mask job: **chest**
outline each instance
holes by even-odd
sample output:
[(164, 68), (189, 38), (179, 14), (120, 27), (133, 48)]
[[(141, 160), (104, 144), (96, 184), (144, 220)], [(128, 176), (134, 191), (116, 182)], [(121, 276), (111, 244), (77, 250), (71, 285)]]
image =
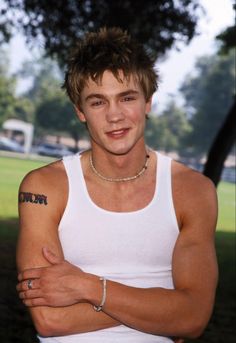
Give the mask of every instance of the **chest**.
[(155, 176), (147, 178), (129, 183), (120, 183), (115, 184), (113, 183), (101, 184), (87, 181), (87, 190), (90, 197), (93, 202), (99, 207), (105, 210), (115, 212), (128, 212), (137, 211), (142, 209), (146, 207), (152, 200), (154, 196), (156, 187), (156, 180)]
[(92, 273), (105, 275), (125, 273), (154, 273), (160, 270), (170, 270), (173, 251), (178, 234), (176, 224), (168, 208), (168, 204), (164, 204), (158, 205), (158, 201), (155, 197), (152, 202), (145, 208), (136, 212), (116, 213), (105, 211), (91, 204), (84, 204), (78, 207), (76, 214), (72, 209), (67, 211), (60, 225), (60, 239), (66, 259), (79, 266), (84, 270)]

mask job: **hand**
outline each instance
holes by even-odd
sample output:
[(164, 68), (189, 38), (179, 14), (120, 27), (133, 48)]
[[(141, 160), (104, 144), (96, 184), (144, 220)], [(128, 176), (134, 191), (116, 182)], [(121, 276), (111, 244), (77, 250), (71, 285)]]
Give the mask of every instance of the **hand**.
[(67, 306), (80, 302), (85, 302), (83, 289), (86, 289), (85, 283), (87, 274), (85, 273), (79, 268), (60, 258), (54, 254), (47, 248), (43, 248), (43, 255), (50, 264), (48, 267), (35, 268), (29, 269), (19, 273), (18, 278), (19, 282), (16, 288), (19, 293), (19, 296), (23, 301), (26, 306), (50, 306), (54, 307)]

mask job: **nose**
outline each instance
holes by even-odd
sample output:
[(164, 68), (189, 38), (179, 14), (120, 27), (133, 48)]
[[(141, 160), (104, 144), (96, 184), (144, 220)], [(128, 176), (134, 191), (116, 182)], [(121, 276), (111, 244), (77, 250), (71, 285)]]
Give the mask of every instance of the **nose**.
[(118, 122), (124, 119), (125, 116), (121, 107), (117, 102), (110, 102), (110, 103), (107, 109), (106, 117), (107, 121), (112, 123)]

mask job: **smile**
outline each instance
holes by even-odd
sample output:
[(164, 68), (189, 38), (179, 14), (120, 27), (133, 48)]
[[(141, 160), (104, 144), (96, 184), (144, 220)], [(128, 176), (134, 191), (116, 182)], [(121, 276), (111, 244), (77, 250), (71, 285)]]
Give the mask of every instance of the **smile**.
[(123, 129), (110, 131), (106, 133), (109, 137), (118, 138), (122, 137), (129, 131), (128, 127), (127, 129)]

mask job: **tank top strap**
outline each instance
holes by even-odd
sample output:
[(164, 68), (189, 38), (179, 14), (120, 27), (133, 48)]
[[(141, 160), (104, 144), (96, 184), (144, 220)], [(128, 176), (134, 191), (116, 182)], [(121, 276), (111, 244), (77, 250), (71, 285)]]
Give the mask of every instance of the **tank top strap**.
[(171, 177), (171, 158), (158, 152), (157, 153), (157, 189), (158, 197), (162, 199), (162, 201), (166, 201), (168, 202), (172, 201)]
[(82, 169), (80, 159), (80, 153), (76, 153), (78, 154), (63, 157), (63, 161), (64, 167), (65, 168), (68, 179), (69, 187), (69, 195), (72, 195), (72, 193), (77, 193), (78, 190), (81, 189), (81, 185), (83, 177)]

